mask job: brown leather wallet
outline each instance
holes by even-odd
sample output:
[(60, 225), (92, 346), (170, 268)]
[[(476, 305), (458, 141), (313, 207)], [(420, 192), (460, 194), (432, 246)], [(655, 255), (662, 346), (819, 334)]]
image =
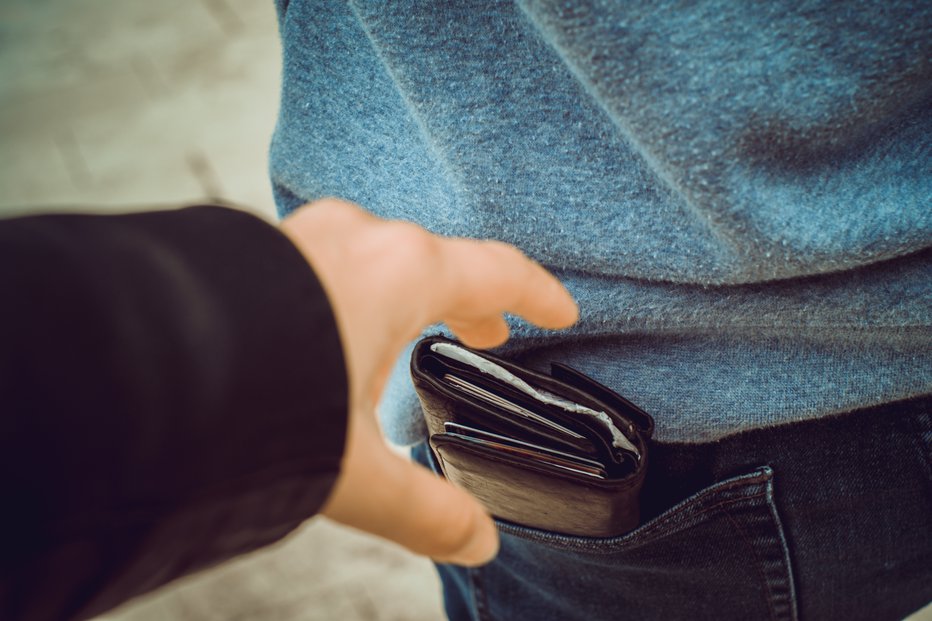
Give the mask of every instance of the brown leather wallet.
[(619, 535), (639, 524), (639, 496), (648, 464), (648, 450), (654, 422), (646, 412), (591, 378), (567, 366), (552, 362), (549, 376), (482, 351), (473, 350), (453, 340), (438, 336), (423, 339), (415, 345), (411, 362), (411, 374), (425, 414), (433, 453), (446, 478), (475, 495), (494, 516), (514, 523), (570, 535), (601, 537)]

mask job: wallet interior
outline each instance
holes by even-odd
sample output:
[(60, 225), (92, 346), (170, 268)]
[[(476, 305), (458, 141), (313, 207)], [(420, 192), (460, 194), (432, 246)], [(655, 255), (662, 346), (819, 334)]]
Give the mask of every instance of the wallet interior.
[(447, 393), (457, 407), (447, 410), (449, 420), (443, 421), (443, 438), (432, 438), (432, 442), (453, 443), (503, 459), (528, 461), (538, 467), (576, 476), (612, 479), (624, 477), (636, 470), (641, 457), (640, 448), (624, 433), (633, 429), (631, 423), (603, 404), (546, 377), (508, 368), (449, 341), (437, 340), (418, 356), (418, 370), (431, 381), (436, 390)]

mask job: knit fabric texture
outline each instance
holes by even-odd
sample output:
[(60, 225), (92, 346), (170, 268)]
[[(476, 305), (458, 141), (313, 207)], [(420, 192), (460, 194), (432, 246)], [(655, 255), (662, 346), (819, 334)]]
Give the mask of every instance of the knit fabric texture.
[[(822, 416), (932, 392), (932, 3), (895, 1), (657, 2), (536, 1), (492, 2), (278, 0), (284, 59), (281, 111), (271, 148), (271, 176), (281, 214), (318, 197), (337, 196), (359, 203), (380, 216), (414, 221), (439, 234), (498, 239), (514, 244), (558, 275), (581, 304), (581, 320), (570, 331), (543, 331), (512, 318), (512, 340), (500, 351), (541, 369), (552, 359), (575, 366), (631, 399), (656, 417), (658, 438), (671, 441), (704, 441), (745, 429)], [(419, 442), (425, 432), (404, 353), (380, 405), (385, 429), (396, 443)]]

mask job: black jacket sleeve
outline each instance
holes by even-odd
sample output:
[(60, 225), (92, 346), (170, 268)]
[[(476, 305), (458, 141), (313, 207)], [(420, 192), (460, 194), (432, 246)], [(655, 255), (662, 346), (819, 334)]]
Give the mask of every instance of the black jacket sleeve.
[(0, 221), (0, 535), (0, 618), (35, 620), (90, 617), (184, 574), (278, 540), (320, 509), (338, 473), (346, 426), (348, 381), (335, 319), (321, 285), (300, 252), (277, 229), (245, 213), (212, 205), (174, 211), (118, 216), (42, 216)]

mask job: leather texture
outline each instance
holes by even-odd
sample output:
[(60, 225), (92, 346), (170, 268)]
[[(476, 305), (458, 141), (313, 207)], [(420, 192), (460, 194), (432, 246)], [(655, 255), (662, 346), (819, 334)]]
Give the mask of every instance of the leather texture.
[[(650, 415), (600, 383), (569, 367), (554, 363), (548, 376), (483, 351), (475, 351), (442, 336), (423, 338), (414, 348), (411, 361), (411, 373), (424, 413), (430, 436), (430, 445), (438, 465), (448, 479), (477, 497), (497, 519), (569, 535), (600, 537), (616, 536), (637, 527), (640, 517), (639, 496), (647, 470), (649, 441), (654, 424)], [(451, 343), (503, 368), (536, 389), (605, 414), (641, 456), (619, 448), (607, 426), (595, 418), (536, 401), (496, 377), (436, 353), (431, 347), (438, 343)], [(450, 422), (598, 462), (604, 467), (604, 478), (573, 471), (509, 450), (500, 450), (447, 431)], [(444, 376), (452, 373), (485, 390), (536, 412), (581, 436), (573, 437), (554, 431), (457, 389)]]

